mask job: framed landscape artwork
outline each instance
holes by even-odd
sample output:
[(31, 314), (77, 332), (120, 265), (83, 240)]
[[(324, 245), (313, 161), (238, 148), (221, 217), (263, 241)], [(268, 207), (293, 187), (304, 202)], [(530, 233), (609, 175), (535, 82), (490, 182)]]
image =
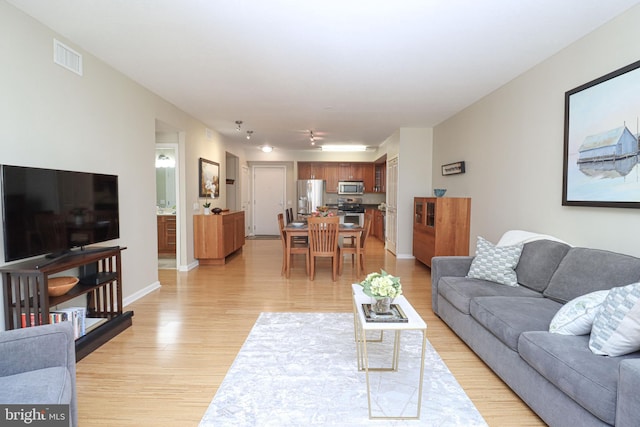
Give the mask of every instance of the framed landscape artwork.
[(640, 208), (640, 183), (639, 144), (638, 140), (640, 124), (640, 61), (638, 61), (565, 93), (564, 165), (563, 184), (563, 206), (583, 206)]
[[(219, 197), (219, 176), (220, 170), (219, 163), (202, 158), (199, 158), (199, 197), (211, 197), (215, 198)], [(214, 187), (213, 195), (206, 187), (207, 182), (211, 182)]]

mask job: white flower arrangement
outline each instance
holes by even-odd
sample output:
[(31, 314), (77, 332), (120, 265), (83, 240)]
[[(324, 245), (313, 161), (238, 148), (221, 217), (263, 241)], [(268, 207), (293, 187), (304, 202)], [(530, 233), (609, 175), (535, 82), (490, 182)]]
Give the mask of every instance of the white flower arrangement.
[(392, 299), (402, 294), (402, 288), (399, 277), (392, 276), (382, 269), (380, 273), (376, 272), (370, 273), (360, 284), (363, 288), (363, 292), (367, 295), (374, 298), (381, 298), (388, 297)]
[[(215, 184), (213, 184), (212, 180), (207, 180), (205, 184), (205, 188), (211, 196), (213, 199), (213, 197), (215, 193)], [(205, 201), (203, 205), (204, 208), (208, 208), (211, 206), (211, 202), (209, 201), (208, 196), (206, 196)]]

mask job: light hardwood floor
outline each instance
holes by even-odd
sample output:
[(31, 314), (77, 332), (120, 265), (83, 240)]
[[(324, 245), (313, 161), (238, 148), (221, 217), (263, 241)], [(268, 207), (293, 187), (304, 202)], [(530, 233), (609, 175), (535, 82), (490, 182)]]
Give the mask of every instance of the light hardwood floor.
[[(159, 271), (162, 288), (126, 307), (135, 312), (133, 326), (76, 364), (80, 426), (197, 426), (260, 312), (351, 312), (351, 283), (358, 281), (350, 262), (346, 258), (343, 274), (336, 283), (332, 282), (328, 260), (319, 260), (315, 281), (308, 281), (305, 272), (303, 255), (297, 257), (289, 280), (280, 276), (282, 256), (281, 242), (277, 240), (248, 240), (243, 250), (222, 266), (199, 267), (187, 273), (165, 270)], [(381, 242), (372, 237), (368, 243), (366, 272), (376, 271), (381, 268), (401, 278), (405, 295), (428, 324), (428, 338), (490, 426), (543, 426), (543, 422), (481, 362), (431, 310), (430, 270), (415, 260), (399, 260), (384, 250)], [(127, 264), (124, 256), (123, 269), (136, 268)]]

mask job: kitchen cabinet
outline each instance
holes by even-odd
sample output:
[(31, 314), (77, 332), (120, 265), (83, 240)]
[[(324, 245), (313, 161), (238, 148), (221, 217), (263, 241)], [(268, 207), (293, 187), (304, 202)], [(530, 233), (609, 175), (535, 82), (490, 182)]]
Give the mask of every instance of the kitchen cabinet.
[(324, 179), (324, 164), (316, 162), (298, 162), (298, 179)]
[(195, 258), (203, 265), (225, 265), (227, 256), (241, 249), (245, 242), (244, 226), (245, 222), (244, 211), (235, 211), (233, 212), (224, 212), (218, 215), (194, 215), (194, 246)]
[(173, 215), (157, 215), (157, 222), (158, 246), (158, 255), (176, 255), (176, 217)]
[(371, 224), (370, 235), (376, 237), (384, 242), (384, 224), (383, 226), (384, 217), (383, 212), (376, 208), (367, 208), (365, 215), (369, 216), (371, 220)]
[(339, 171), (338, 164), (334, 162), (329, 162), (324, 164), (325, 191), (328, 193), (337, 193), (338, 184), (339, 180)]
[(325, 191), (328, 193), (337, 193), (338, 181), (363, 181), (366, 194), (367, 193), (377, 192), (374, 190), (375, 184), (375, 164), (367, 162), (298, 162), (298, 179), (320, 179), (325, 180)]
[(378, 163), (374, 165), (374, 176), (373, 193), (386, 193), (386, 162), (383, 163)]
[(469, 241), (471, 198), (433, 197), (415, 197), (414, 202), (413, 237), (413, 255), (419, 260), (431, 268), (431, 259), (435, 256), (451, 256), (455, 255), (465, 256), (469, 254)]
[(374, 209), (374, 216), (373, 227), (372, 229), (375, 236), (384, 242), (385, 238), (384, 233), (384, 212), (378, 209)]

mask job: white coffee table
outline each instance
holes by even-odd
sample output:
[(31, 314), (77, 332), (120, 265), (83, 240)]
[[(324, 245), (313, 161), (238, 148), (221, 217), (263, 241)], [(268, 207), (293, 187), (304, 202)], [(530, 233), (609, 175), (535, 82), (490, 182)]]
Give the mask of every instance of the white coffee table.
[[(420, 419), (426, 343), (426, 333), (427, 325), (403, 295), (394, 299), (393, 304), (398, 304), (408, 319), (407, 323), (385, 322), (367, 322), (362, 305), (371, 303), (371, 298), (363, 293), (362, 288), (359, 284), (352, 284), (353, 293), (354, 327), (359, 371), (364, 371), (366, 376), (369, 415), (369, 419), (394, 419), (413, 420)], [(416, 416), (373, 416), (371, 404), (371, 389), (369, 371), (389, 371), (394, 372), (398, 370), (400, 335), (403, 330), (418, 330), (422, 332), (422, 342), (417, 411)], [(380, 342), (384, 339), (384, 331), (394, 331), (394, 339), (393, 353), (390, 367), (369, 367), (369, 360), (367, 350), (367, 343)], [(376, 340), (366, 339), (367, 331), (380, 331), (380, 338)]]

